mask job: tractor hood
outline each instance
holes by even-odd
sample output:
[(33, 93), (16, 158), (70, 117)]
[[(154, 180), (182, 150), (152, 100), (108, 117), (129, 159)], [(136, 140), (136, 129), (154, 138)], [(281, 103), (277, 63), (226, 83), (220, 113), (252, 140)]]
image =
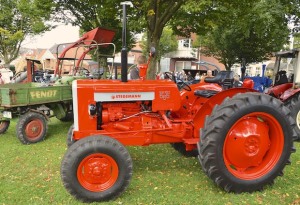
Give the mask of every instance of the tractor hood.
[(87, 97), (96, 102), (113, 102), (146, 101), (152, 101), (152, 111), (167, 110), (175, 111), (179, 109), (181, 104), (180, 99), (180, 93), (178, 90), (177, 86), (174, 82), (167, 80), (148, 80), (144, 81), (136, 80), (132, 80), (125, 83), (121, 82), (118, 80), (78, 80), (73, 82), (73, 100), (76, 98), (82, 98), (82, 94)]

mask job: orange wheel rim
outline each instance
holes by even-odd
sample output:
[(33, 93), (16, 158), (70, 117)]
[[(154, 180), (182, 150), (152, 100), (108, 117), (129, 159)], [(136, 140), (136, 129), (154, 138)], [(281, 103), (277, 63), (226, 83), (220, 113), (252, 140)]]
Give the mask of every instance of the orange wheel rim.
[(272, 115), (262, 112), (256, 112), (244, 116), (237, 121), (231, 128), (227, 134), (226, 137), (223, 148), (223, 154), (225, 165), (230, 173), (236, 177), (245, 180), (253, 180), (258, 179), (270, 172), (276, 165), (282, 155), (284, 144), (284, 135), (280, 123)]
[(33, 120), (31, 121), (27, 124), (25, 128), (25, 132), (26, 136), (32, 140), (38, 139), (41, 135), (43, 131), (43, 124), (41, 120)]
[(1, 121), (0, 124), (0, 129), (2, 129), (7, 126), (7, 122), (5, 121)]
[(111, 157), (105, 154), (99, 153), (95, 153), (97, 154), (92, 154), (84, 158), (79, 165), (77, 171), (77, 177), (80, 184), (86, 189), (93, 192), (105, 191), (113, 186), (117, 180), (119, 173), (118, 165), (117, 164), (115, 160)]

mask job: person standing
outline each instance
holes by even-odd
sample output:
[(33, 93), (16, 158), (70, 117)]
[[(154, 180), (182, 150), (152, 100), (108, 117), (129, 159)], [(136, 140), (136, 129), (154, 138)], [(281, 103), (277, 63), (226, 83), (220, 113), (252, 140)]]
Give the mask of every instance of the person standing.
[(142, 55), (143, 56), (139, 56), (137, 60), (137, 65), (135, 65), (130, 68), (129, 74), (128, 78), (129, 76), (129, 79), (133, 80), (136, 79), (140, 79), (139, 70), (139, 65), (147, 63), (146, 62), (146, 57)]

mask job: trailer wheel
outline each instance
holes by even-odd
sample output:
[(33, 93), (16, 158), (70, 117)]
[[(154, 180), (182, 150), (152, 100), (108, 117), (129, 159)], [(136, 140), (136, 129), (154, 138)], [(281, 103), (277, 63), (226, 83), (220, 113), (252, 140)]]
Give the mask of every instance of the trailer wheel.
[(21, 116), (17, 124), (16, 131), (17, 136), (22, 143), (25, 144), (37, 143), (45, 139), (46, 133), (47, 135), (48, 126), (46, 118), (42, 114), (33, 112), (27, 112), (27, 113)]
[(199, 150), (195, 149), (191, 151), (186, 151), (185, 144), (183, 143), (171, 143), (171, 146), (177, 151), (181, 154), (186, 157), (194, 157), (198, 156), (198, 151)]
[(10, 121), (0, 121), (0, 134), (2, 134), (6, 132), (9, 127), (10, 123)]
[(73, 137), (73, 134), (74, 124), (72, 124), (69, 129), (67, 135), (67, 147), (69, 147), (75, 143), (77, 141), (74, 141), (72, 137)]
[(287, 101), (285, 105), (291, 110), (291, 116), (294, 120), (295, 119), (297, 127), (296, 125), (295, 129), (297, 133), (298, 137), (297, 141), (300, 141), (300, 94), (299, 94), (295, 96), (294, 97)]
[(265, 185), (272, 184), (274, 180), (277, 176), (282, 176), (284, 167), (291, 162), (289, 159), (292, 152), (294, 152), (293, 141), (297, 137), (294, 129), (295, 123), (293, 119), (289, 116), (290, 112), (280, 101), (267, 95), (256, 93), (247, 93), (245, 94), (238, 94), (231, 99), (227, 99), (220, 105), (215, 107), (210, 116), (206, 118), (205, 124), (204, 128), (200, 130), (200, 140), (198, 144), (199, 160), (205, 173), (219, 186), (230, 192), (240, 193), (241, 192), (250, 192), (262, 190)]
[(124, 192), (128, 185), (132, 176), (132, 160), (126, 148), (119, 142), (115, 139), (103, 136), (91, 136), (80, 140), (71, 146), (67, 151), (62, 161), (61, 168), (61, 177), (64, 185), (68, 192), (76, 198), (84, 202), (94, 202), (107, 201), (115, 198)]
[(64, 117), (59, 119), (60, 121), (65, 122), (73, 121), (73, 112), (67, 112), (65, 116)]

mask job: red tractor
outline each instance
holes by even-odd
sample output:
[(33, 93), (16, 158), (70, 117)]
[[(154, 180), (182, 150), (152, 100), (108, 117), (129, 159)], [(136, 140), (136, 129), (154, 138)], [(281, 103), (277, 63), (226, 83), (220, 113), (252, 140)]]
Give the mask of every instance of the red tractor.
[[(275, 53), (276, 59), (274, 69), (274, 73), (276, 73), (274, 80), (274, 87), (268, 88), (266, 93), (283, 101), (287, 107), (291, 110), (291, 115), (295, 120), (297, 125), (295, 129), (298, 135), (298, 141), (300, 141), (300, 89), (299, 85), (300, 81), (300, 58), (299, 54), (300, 48), (286, 51), (282, 51)], [(286, 75), (286, 71), (280, 69), (284, 61), (288, 61), (289, 58), (292, 63), (292, 77), (289, 81)]]
[(188, 85), (184, 82), (178, 80), (170, 73), (166, 73), (171, 80), (146, 80), (143, 74), (140, 80), (127, 80), (127, 70), (126, 66), (127, 58), (126, 44), (123, 43), (122, 56), (122, 75), (121, 80), (75, 80), (72, 85), (74, 122), (68, 133), (68, 141), (69, 147), (62, 161), (61, 168), (61, 177), (64, 185), (71, 195), (84, 202), (105, 201), (114, 199), (125, 191), (130, 182), (133, 171), (133, 164), (129, 153), (124, 145), (148, 146), (152, 144), (169, 143), (179, 151), (188, 154), (197, 150), (198, 157), (203, 170), (216, 184), (229, 192), (251, 192), (262, 189), (267, 185), (272, 184), (276, 177), (282, 175), (284, 167), (290, 163), (289, 158), (294, 151), (293, 142), (297, 137), (294, 129), (295, 123), (290, 114), (289, 109), (285, 107), (281, 101), (268, 95), (258, 93), (253, 90), (253, 81), (245, 80), (243, 87), (233, 88), (233, 73), (229, 71), (222, 71), (212, 78), (206, 78), (204, 83)]

